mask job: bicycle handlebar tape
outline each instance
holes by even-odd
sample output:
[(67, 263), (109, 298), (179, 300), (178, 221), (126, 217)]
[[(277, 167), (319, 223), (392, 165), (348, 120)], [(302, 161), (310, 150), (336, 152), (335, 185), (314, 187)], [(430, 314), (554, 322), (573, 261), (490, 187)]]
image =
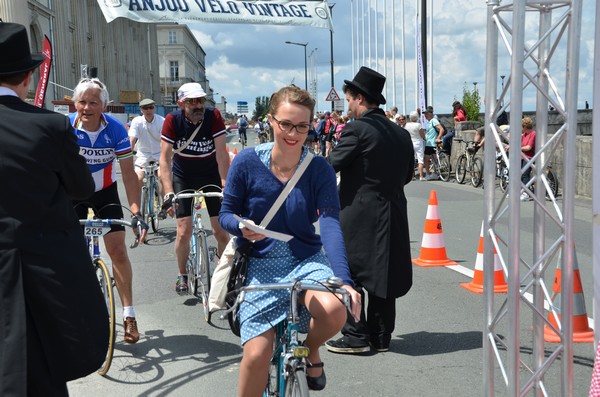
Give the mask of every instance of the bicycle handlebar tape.
[[(594, 342), (594, 330), (590, 327), (586, 310), (583, 289), (575, 250), (574, 246), (573, 275), (573, 303), (572, 307), (573, 313), (572, 321), (573, 335), (573, 342), (578, 343), (590, 343)], [(557, 264), (557, 269), (555, 275), (552, 294), (548, 316), (549, 323), (553, 326), (546, 325), (544, 329), (544, 341), (551, 343), (561, 343), (562, 337), (556, 332), (565, 328), (558, 325), (562, 322), (560, 313), (561, 307), (561, 290), (562, 278), (561, 274), (562, 254), (561, 250)]]
[[(482, 223), (476, 259), (473, 278), (470, 283), (461, 283), (460, 286), (474, 293), (483, 294), (484, 288), (484, 267), (483, 263), (484, 253), (484, 246), (483, 223)], [(494, 293), (508, 293), (508, 287), (506, 281), (504, 272), (495, 246), (494, 249)]]
[(424, 230), (420, 254), (419, 258), (412, 260), (413, 264), (423, 267), (448, 266), (457, 265), (457, 263), (447, 258), (446, 250), (443, 237), (442, 224), (438, 212), (438, 203), (436, 191), (431, 190), (430, 195)]

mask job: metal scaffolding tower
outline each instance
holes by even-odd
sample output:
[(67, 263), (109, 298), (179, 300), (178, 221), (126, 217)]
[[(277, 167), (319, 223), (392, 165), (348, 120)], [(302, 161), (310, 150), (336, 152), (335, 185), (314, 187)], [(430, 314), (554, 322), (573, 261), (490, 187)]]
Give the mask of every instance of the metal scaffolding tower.
[[(497, 380), (504, 379), (507, 396), (548, 395), (545, 377), (551, 367), (560, 366), (561, 396), (573, 396), (573, 297), (575, 249), (573, 241), (578, 80), (581, 13), (581, 1), (518, 1), (487, 0), (488, 10), (485, 112), (484, 195), (484, 228), (485, 232), (484, 271), (485, 326), (484, 331), (484, 396), (494, 396)], [(495, 122), (503, 110), (510, 110), (510, 148), (520, 148), (523, 92), (532, 87), (536, 93), (536, 152), (531, 160), (519, 156), (520, 150), (512, 150), (509, 158), (501, 143), (499, 129)], [(559, 329), (553, 328), (561, 337), (559, 344), (544, 344), (544, 329), (552, 326), (546, 317), (545, 306), (552, 301), (545, 279), (551, 278), (557, 262), (562, 270), (560, 313), (549, 306), (556, 318), (560, 315)], [(562, 207), (550, 191), (545, 170), (558, 149), (563, 151), (562, 184)], [(495, 247), (505, 271), (509, 293), (495, 303), (494, 288), (494, 251)], [(496, 193), (496, 150), (494, 141), (510, 170), (509, 186), (505, 194)], [(499, 46), (507, 52), (511, 61), (507, 83), (497, 96)], [(525, 192), (534, 200), (534, 224), (521, 218), (521, 192)], [(548, 105), (556, 109), (563, 119), (562, 125), (552, 137), (548, 135)], [(520, 236), (525, 227), (532, 228), (534, 239), (532, 246), (522, 245)], [(558, 78), (551, 73), (551, 63), (564, 62), (566, 73)], [(529, 169), (533, 170), (531, 180), (523, 185), (520, 176)], [(532, 344), (528, 362), (520, 352), (531, 340)], [(537, 27), (536, 37), (527, 37), (532, 31), (531, 26)], [(558, 50), (560, 42), (565, 44), (566, 52)], [(498, 368), (502, 377), (496, 375)]]

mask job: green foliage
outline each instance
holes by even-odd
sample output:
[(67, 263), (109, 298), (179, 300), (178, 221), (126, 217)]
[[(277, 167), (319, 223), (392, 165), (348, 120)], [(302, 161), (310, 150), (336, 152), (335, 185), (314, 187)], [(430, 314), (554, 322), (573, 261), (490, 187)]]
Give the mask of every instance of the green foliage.
[(471, 92), (467, 87), (466, 81), (463, 88), (463, 93), (462, 104), (465, 109), (466, 113), (467, 120), (472, 121), (480, 121), (481, 98), (479, 92), (475, 86)]
[(255, 108), (253, 115), (252, 114), (252, 119), (255, 120), (258, 118), (262, 119), (262, 118), (268, 114), (270, 106), (270, 98), (265, 96), (261, 97), (256, 97)]

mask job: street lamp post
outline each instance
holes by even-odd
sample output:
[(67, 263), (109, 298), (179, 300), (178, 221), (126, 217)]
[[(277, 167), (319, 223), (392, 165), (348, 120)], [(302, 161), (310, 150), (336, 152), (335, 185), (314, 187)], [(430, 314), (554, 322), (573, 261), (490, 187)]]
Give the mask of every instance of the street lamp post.
[(307, 66), (307, 48), (308, 42), (306, 43), (300, 43), (288, 41), (284, 42), (287, 44), (303, 46), (304, 48), (304, 56), (305, 76), (305, 90), (309, 91), (308, 90), (308, 85)]

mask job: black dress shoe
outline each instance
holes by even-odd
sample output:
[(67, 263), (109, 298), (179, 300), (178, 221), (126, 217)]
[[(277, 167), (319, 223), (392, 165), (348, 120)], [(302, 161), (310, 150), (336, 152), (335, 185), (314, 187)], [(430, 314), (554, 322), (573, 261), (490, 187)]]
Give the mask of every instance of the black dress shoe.
[[(310, 390), (319, 391), (324, 389), (326, 385), (326, 377), (325, 373), (323, 369), (322, 374), (317, 377), (313, 377), (306, 375), (307, 384)], [(321, 362), (319, 363), (311, 364), (307, 364), (307, 368), (323, 368), (325, 364)]]

